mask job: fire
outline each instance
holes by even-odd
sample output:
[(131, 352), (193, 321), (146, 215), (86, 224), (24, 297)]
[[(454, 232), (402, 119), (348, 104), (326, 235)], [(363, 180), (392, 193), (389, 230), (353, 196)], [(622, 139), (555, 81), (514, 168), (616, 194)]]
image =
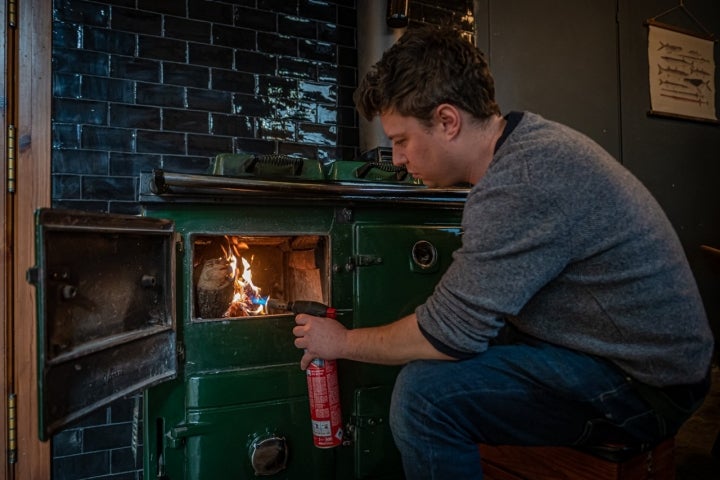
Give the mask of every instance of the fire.
[[(260, 297), (261, 289), (253, 284), (251, 266), (254, 257), (250, 256), (250, 262), (240, 255), (239, 250), (248, 248), (246, 244), (242, 243), (238, 244), (229, 244), (227, 250), (222, 249), (234, 278), (233, 282), (234, 290), (232, 301), (223, 315), (223, 317), (235, 317), (260, 315), (264, 313), (264, 306), (256, 304), (254, 300)], [(242, 268), (237, 265), (241, 262)]]

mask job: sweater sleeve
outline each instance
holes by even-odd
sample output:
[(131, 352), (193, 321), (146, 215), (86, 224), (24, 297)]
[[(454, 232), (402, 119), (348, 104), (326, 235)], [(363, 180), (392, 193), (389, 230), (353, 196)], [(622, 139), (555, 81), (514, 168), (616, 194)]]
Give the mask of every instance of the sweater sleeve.
[(457, 358), (485, 351), (490, 340), (496, 336), (507, 317), (517, 315), (523, 307), (541, 288), (558, 275), (569, 262), (571, 222), (557, 205), (551, 195), (521, 180), (507, 185), (501, 185), (490, 188), (474, 188), (467, 200), (463, 218), (463, 245), (454, 254), (452, 263), (427, 302), (417, 308), (416, 313), (421, 330), (437, 349)]

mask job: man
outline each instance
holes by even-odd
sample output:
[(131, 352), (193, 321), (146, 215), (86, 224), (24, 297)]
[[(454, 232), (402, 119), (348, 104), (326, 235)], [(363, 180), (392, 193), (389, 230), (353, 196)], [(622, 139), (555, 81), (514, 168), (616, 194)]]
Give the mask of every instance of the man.
[(503, 118), (494, 99), (494, 83), (482, 53), (451, 29), (412, 29), (390, 48), (362, 81), (355, 98), (360, 113), (369, 119), (378, 114), (393, 147), (393, 161), (432, 188), (471, 183), (463, 215), (463, 242), (431, 297), (412, 314), (386, 326), (348, 330), (332, 319), (297, 315), (294, 345), (305, 350), (300, 365), (304, 369), (313, 358), (339, 358), (384, 364), (405, 364), (394, 387), (390, 421), (408, 479), (483, 478), (476, 443), (528, 445), (576, 445), (609, 442), (655, 442), (673, 434), (702, 401), (708, 389), (713, 340), (697, 289), (677, 236), (656, 201), (634, 177), (597, 144), (576, 131), (528, 112), (512, 112)]

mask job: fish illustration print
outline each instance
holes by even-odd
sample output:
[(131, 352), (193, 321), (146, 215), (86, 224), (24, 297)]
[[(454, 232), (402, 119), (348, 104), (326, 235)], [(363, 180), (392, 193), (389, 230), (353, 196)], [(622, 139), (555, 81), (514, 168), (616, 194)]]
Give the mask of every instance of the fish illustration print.
[(673, 95), (661, 93), (660, 95), (664, 97), (670, 98), (681, 101), (696, 103), (701, 106), (704, 104), (709, 104), (709, 102), (698, 99), (689, 98)]
[(671, 74), (682, 76), (687, 76), (690, 74), (689, 73), (683, 70), (677, 69), (679, 68), (667, 67), (662, 67), (661, 65), (657, 65), (659, 69), (658, 74), (666, 73)]
[(690, 62), (682, 58), (673, 57), (669, 56), (661, 56), (662, 59), (670, 63), (679, 63), (683, 64), (692, 65), (692, 62)]
[(692, 66), (691, 67), (691, 74), (696, 73), (701, 74), (699, 75), (709, 76), (710, 74), (710, 73), (701, 69), (697, 69)]
[(659, 79), (659, 84), (660, 86), (665, 85), (671, 85), (676, 87), (685, 88), (689, 88), (689, 86), (684, 84), (679, 83), (667, 80)]
[(702, 85), (704, 85), (708, 90), (712, 90), (708, 79), (707, 81), (697, 78), (685, 78), (682, 80), (698, 88)]
[(675, 45), (668, 43), (664, 43), (661, 41), (659, 41), (660, 46), (657, 51), (665, 49), (668, 51), (674, 52), (675, 51), (682, 50), (682, 46)]

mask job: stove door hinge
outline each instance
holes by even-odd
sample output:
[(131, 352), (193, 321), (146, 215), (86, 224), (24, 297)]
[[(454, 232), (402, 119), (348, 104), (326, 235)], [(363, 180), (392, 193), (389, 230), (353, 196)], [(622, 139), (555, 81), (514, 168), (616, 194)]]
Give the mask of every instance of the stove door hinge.
[(379, 265), (383, 263), (383, 259), (381, 256), (373, 255), (354, 255), (356, 256), (349, 257), (345, 266), (346, 271), (351, 271), (358, 267)]
[(7, 400), (7, 453), (7, 458), (8, 464), (15, 464), (17, 461), (17, 437), (16, 414), (16, 394), (10, 393)]
[(182, 237), (180, 233), (176, 232), (175, 232), (174, 236), (174, 240), (176, 245), (177, 252), (180, 253), (184, 252), (184, 245)]
[(12, 194), (15, 193), (15, 175), (16, 153), (16, 134), (14, 125), (8, 125), (7, 128), (6, 138), (7, 150), (7, 192)]
[(7, 0), (7, 12), (8, 26), (11, 28), (15, 28), (17, 24), (17, 0)]

